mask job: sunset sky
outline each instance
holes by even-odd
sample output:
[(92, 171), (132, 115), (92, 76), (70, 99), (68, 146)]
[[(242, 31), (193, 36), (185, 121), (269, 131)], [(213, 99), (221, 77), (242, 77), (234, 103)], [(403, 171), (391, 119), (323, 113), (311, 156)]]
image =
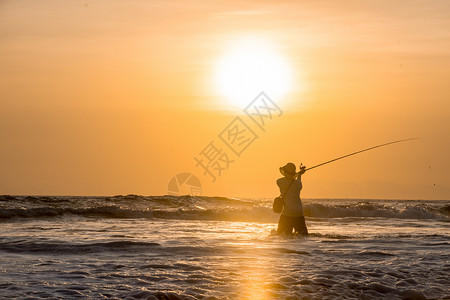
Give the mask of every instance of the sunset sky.
[[(318, 198), (450, 199), (450, 1), (175, 1), (51, 1), (1, 0), (0, 6), (0, 194), (63, 195), (110, 195), (125, 194), (164, 195), (171, 177), (183, 172), (192, 173), (201, 180), (204, 195), (235, 197), (270, 198), (279, 195), (275, 182), (280, 175), (278, 168), (290, 161), (310, 166), (368, 147), (400, 139), (418, 137), (422, 139), (397, 144), (371, 151), (312, 170), (304, 175), (302, 198)], [(238, 156), (226, 146), (219, 136), (237, 116), (259, 137)], [(243, 111), (262, 90), (282, 111), (281, 117), (275, 114), (262, 131)], [(195, 161), (211, 141), (233, 161), (214, 182)], [(241, 77), (232, 72), (247, 74)]]

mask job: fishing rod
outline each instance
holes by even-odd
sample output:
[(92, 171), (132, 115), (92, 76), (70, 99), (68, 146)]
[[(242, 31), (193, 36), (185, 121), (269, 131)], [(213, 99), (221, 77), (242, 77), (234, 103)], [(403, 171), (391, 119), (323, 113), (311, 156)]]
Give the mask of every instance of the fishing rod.
[(305, 172), (309, 170), (313, 169), (338, 160), (351, 156), (367, 151), (377, 148), (393, 144), (407, 141), (419, 139), (420, 138), (410, 138), (406, 139), (398, 140), (387, 143), (382, 144), (368, 148), (352, 153), (333, 159), (306, 169), (305, 168)]

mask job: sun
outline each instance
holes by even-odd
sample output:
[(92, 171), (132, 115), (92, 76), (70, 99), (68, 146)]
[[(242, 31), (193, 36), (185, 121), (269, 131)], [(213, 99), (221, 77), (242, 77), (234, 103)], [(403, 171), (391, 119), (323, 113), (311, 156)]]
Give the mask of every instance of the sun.
[(250, 38), (249, 37), (232, 42), (223, 56), (219, 59), (216, 67), (214, 79), (216, 87), (219, 92), (225, 99), (238, 108), (245, 108), (259, 93), (263, 91), (272, 99), (277, 102), (281, 100), (283, 96), (291, 90), (292, 82), (292, 74), (286, 59), (277, 51), (275, 45), (268, 40), (259, 38)]

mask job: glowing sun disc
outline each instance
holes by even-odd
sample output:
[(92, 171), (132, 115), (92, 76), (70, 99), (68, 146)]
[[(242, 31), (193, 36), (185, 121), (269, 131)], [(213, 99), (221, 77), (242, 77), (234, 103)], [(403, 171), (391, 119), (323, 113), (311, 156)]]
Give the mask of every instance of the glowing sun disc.
[(291, 82), (292, 78), (290, 69), (285, 59), (274, 48), (268, 41), (257, 39), (246, 39), (234, 43), (223, 57), (219, 59), (216, 70), (215, 77), (215, 84), (220, 94), (233, 104), (240, 108), (244, 108), (249, 103), (263, 90), (268, 96), (276, 101), (280, 100), (291, 88)]

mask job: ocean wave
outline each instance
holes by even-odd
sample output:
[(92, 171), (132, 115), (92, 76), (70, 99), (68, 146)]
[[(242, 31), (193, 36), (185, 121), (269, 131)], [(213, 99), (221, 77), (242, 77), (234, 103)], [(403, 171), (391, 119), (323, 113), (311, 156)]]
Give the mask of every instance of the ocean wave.
[(135, 210), (111, 206), (105, 206), (107, 207), (84, 208), (80, 209), (68, 208), (59, 208), (49, 207), (31, 208), (27, 209), (23, 208), (17, 209), (0, 209), (0, 219), (8, 219), (17, 217), (30, 218), (52, 217), (59, 216), (68, 215), (93, 216), (116, 218), (153, 218), (152, 211), (147, 210)]
[(383, 205), (368, 203), (363, 203), (340, 205), (332, 205), (309, 203), (311, 204), (304, 205), (304, 212), (306, 216), (325, 218), (349, 218), (354, 217), (359, 218), (363, 217), (384, 218), (415, 219), (446, 219), (449, 214), (444, 210), (438, 210), (432, 207), (423, 206), (415, 206), (407, 205), (404, 207), (399, 208), (383, 204)]
[[(72, 215), (88, 217), (115, 218), (148, 218), (192, 220), (204, 220), (258, 222), (277, 222), (279, 215), (272, 212), (271, 205), (271, 200), (245, 200), (221, 197), (164, 196), (149, 196), (127, 195), (125, 196), (101, 197), (48, 197), (26, 196), (0, 196), (0, 220), (7, 220), (15, 218), (42, 218)], [(439, 202), (415, 201), (411, 204), (406, 201), (386, 201), (314, 200), (304, 201), (304, 213), (307, 218), (343, 218), (350, 221), (354, 221), (362, 218), (436, 219), (446, 221), (450, 220), (450, 205), (446, 202)]]
[[(187, 246), (180, 245), (170, 246), (164, 246), (155, 242), (149, 242), (126, 240), (118, 240), (110, 242), (74, 243), (57, 240), (36, 241), (31, 239), (22, 239), (14, 241), (0, 241), (0, 251), (15, 253), (51, 254), (68, 255), (79, 255), (110, 252), (132, 253), (134, 254), (138, 252), (143, 253), (163, 254), (171, 253), (179, 255), (196, 255), (200, 254), (204, 256), (215, 255), (222, 252), (224, 248), (218, 249), (215, 247), (192, 245), (194, 246)], [(153, 264), (142, 265), (142, 268), (163, 268)], [(176, 264), (170, 268), (178, 268)]]
[(14, 218), (36, 218), (55, 217), (69, 215), (73, 215), (89, 217), (120, 218), (149, 218), (189, 220), (205, 220), (228, 221), (242, 221), (265, 222), (277, 222), (277, 215), (273, 213), (270, 209), (262, 207), (255, 207), (248, 209), (191, 209), (181, 208), (174, 210), (149, 209), (139, 210), (113, 206), (77, 209), (71, 208), (61, 208), (47, 207), (24, 209), (0, 209), (0, 219), (4, 220)]
[(126, 251), (130, 252), (143, 251), (153, 248), (162, 246), (160, 244), (151, 242), (140, 242), (123, 240), (125, 241), (119, 241), (99, 243), (77, 244), (57, 242), (27, 242), (23, 241), (15, 242), (4, 242), (0, 243), (0, 250), (15, 253), (41, 253), (64, 254), (86, 254), (109, 251)]

